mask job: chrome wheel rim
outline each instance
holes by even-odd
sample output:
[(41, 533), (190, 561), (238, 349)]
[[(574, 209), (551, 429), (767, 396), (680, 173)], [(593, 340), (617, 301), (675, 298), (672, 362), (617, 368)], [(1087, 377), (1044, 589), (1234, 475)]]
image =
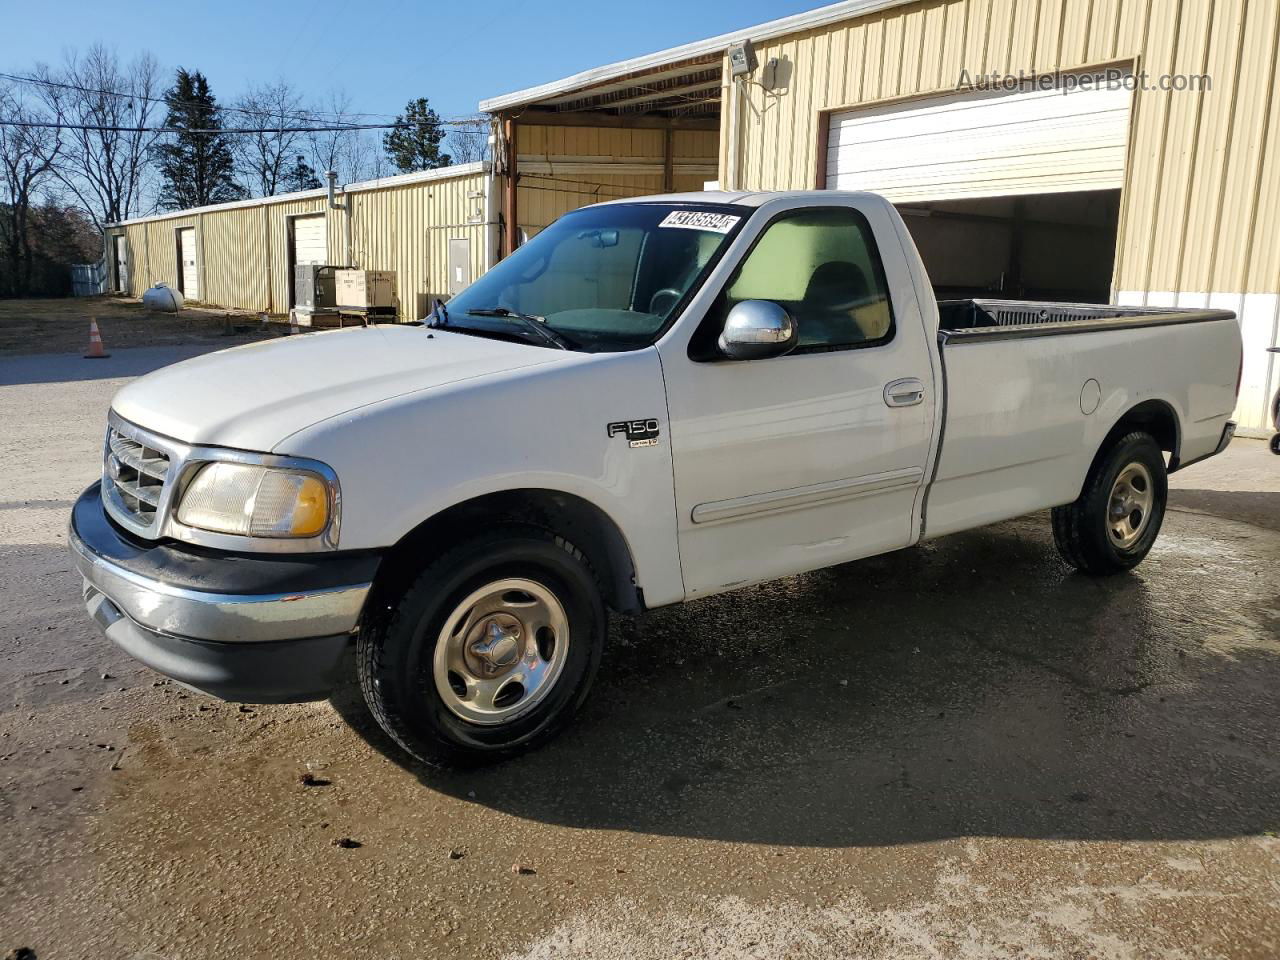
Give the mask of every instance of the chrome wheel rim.
[(1110, 494), (1107, 521), (1111, 541), (1118, 548), (1128, 548), (1138, 541), (1148, 526), (1154, 501), (1154, 493), (1151, 472), (1144, 464), (1135, 462), (1126, 466), (1117, 477)]
[(437, 693), (451, 713), (471, 723), (490, 725), (510, 721), (542, 701), (558, 680), (567, 657), (569, 641), (568, 621), (562, 604), (547, 587), (525, 578), (508, 578), (489, 583), (470, 594), (455, 607), (438, 634), (433, 659), (433, 675)]

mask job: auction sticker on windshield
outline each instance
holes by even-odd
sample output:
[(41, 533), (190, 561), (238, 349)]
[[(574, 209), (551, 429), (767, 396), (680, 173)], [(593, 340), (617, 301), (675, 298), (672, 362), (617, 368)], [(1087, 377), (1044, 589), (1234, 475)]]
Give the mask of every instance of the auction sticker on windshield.
[(707, 211), (679, 210), (670, 212), (661, 222), (658, 227), (690, 229), (727, 234), (739, 221), (742, 217)]

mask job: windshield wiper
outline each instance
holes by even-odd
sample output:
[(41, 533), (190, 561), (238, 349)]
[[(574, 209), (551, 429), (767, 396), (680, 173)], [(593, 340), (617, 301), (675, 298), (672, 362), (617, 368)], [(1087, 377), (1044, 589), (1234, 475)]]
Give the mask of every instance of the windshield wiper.
[(485, 317), (497, 317), (517, 320), (545, 340), (561, 349), (568, 350), (576, 349), (579, 345), (573, 340), (549, 327), (544, 317), (516, 312), (504, 307), (468, 309), (464, 313), (474, 316)]

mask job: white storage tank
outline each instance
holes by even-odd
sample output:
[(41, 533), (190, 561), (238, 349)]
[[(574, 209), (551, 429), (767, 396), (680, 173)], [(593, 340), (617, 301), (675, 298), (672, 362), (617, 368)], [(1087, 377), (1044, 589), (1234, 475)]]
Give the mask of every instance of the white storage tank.
[(181, 291), (168, 287), (165, 283), (157, 283), (143, 294), (142, 301), (145, 308), (156, 311), (176, 313), (183, 308), (185, 301)]

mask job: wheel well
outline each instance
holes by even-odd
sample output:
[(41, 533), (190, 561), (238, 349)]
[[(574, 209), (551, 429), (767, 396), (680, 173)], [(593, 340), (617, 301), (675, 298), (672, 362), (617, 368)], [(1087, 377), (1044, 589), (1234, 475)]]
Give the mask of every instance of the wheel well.
[(542, 527), (561, 535), (584, 553), (599, 579), (606, 603), (617, 611), (631, 613), (643, 610), (643, 596), (635, 580), (634, 563), (622, 532), (603, 510), (579, 496), (552, 490), (532, 488), (493, 493), (459, 503), (424, 521), (405, 536), (389, 551), (379, 570), (377, 588), (384, 596), (404, 590), (426, 562), (453, 544), (484, 529), (510, 523), (525, 523)]
[(1176, 413), (1166, 402), (1158, 400), (1149, 400), (1139, 404), (1128, 411), (1115, 423), (1101, 444), (1095, 458), (1095, 462), (1106, 453), (1117, 440), (1131, 432), (1139, 430), (1149, 433), (1163, 450), (1170, 454), (1169, 471), (1176, 470), (1178, 463), (1181, 437), (1179, 424)]

